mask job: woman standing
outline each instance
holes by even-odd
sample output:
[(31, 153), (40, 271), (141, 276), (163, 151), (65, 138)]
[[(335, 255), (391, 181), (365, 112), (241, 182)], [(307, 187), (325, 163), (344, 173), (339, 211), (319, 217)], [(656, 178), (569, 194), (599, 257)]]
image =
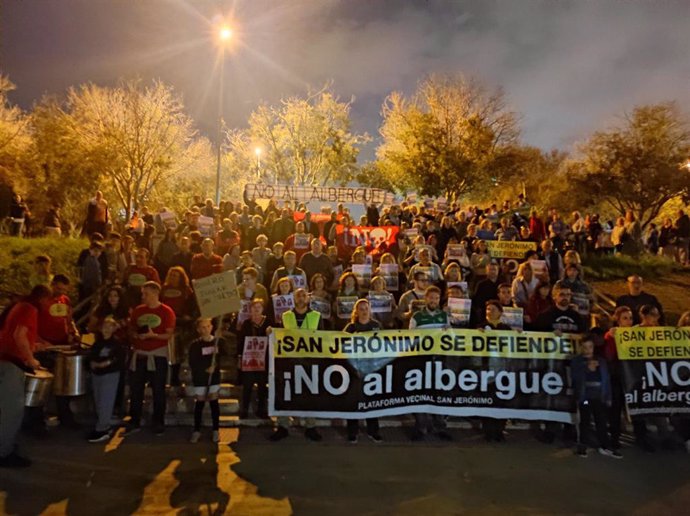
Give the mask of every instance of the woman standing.
[(248, 414), (252, 391), (255, 384), (257, 388), (257, 405), (255, 413), (258, 418), (265, 420), (268, 416), (267, 404), (268, 362), (268, 337), (270, 333), (269, 320), (264, 314), (264, 301), (258, 298), (251, 301), (250, 308), (250, 318), (243, 322), (238, 335), (238, 369), (241, 374), (242, 391), (239, 418), (243, 419), (247, 418)]
[[(351, 322), (345, 326), (344, 331), (348, 333), (356, 333), (370, 331), (380, 330), (381, 326), (377, 321), (371, 318), (371, 314), (369, 301), (365, 299), (359, 299), (355, 304), (352, 315)], [(383, 441), (379, 433), (379, 423), (377, 418), (366, 418), (367, 436), (374, 442), (379, 443)], [(359, 420), (347, 420), (347, 435), (348, 441), (352, 444), (356, 444), (358, 440)]]

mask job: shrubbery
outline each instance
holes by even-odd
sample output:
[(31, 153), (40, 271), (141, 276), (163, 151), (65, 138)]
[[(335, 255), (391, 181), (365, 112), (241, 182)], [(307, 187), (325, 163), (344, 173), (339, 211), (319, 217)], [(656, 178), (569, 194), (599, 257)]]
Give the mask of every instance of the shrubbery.
[(76, 262), (80, 251), (88, 246), (88, 242), (82, 239), (60, 238), (34, 238), (28, 239), (0, 236), (0, 298), (7, 297), (8, 293), (27, 293), (30, 289), (30, 279), (33, 269), (33, 261), (36, 256), (43, 254), (50, 256), (53, 261), (52, 269), (54, 273), (62, 273), (67, 275), (76, 283)]
[(620, 254), (616, 255), (589, 256), (583, 261), (586, 280), (602, 280), (623, 279), (633, 274), (637, 274), (646, 279), (658, 278), (682, 271), (682, 267), (672, 260), (648, 254), (633, 256)]

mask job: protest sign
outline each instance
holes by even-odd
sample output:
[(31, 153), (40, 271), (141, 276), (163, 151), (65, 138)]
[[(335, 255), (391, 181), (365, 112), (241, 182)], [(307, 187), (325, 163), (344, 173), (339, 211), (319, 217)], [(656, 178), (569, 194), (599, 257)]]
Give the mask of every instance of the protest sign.
[(239, 312), (241, 307), (240, 298), (237, 289), (235, 274), (233, 271), (227, 271), (193, 281), (193, 287), (198, 306), (202, 317), (212, 318), (226, 314)]
[(457, 287), (461, 289), (464, 295), (468, 295), (469, 291), (468, 282), (464, 281), (459, 281), (461, 282), (447, 282), (446, 287), (448, 289), (452, 287)]
[(418, 235), (418, 230), (415, 226), (415, 228), (409, 228), (405, 230), (404, 231), (405, 236), (410, 240), (414, 240)]
[(616, 345), (623, 375), (624, 395), (629, 414), (633, 416), (645, 415), (668, 416), (676, 414), (690, 414), (690, 328), (660, 327), (639, 327), (617, 328), (615, 334)]
[(398, 264), (380, 264), (379, 269), (379, 273), (383, 278), (386, 284), (386, 290), (395, 292), (399, 290), (399, 268)]
[(326, 299), (320, 297), (312, 296), (310, 298), (310, 309), (318, 312), (321, 314), (321, 318), (326, 320), (330, 319), (331, 315), (331, 303)]
[(406, 201), (411, 204), (415, 204), (417, 201), (417, 197), (418, 199), (417, 193), (408, 193), (406, 197)]
[(369, 292), (368, 297), (371, 313), (377, 314), (378, 313), (392, 313), (393, 297), (391, 294), (387, 293), (380, 294), (380, 293)]
[(588, 294), (577, 292), (572, 292), (571, 297), (571, 302), (576, 305), (578, 313), (582, 314), (581, 315), (589, 317), (590, 313), (590, 297)]
[(488, 240), (486, 242), (489, 255), (493, 258), (504, 258), (525, 259), (525, 256), (528, 251), (537, 251), (537, 245), (535, 242), (521, 241), (510, 241)]
[(276, 294), (272, 295), (273, 308), (274, 312), (274, 317), (275, 321), (282, 321), (282, 314), (294, 308), (294, 297), (292, 293), (285, 295), (280, 295)]
[(294, 234), (294, 249), (301, 250), (309, 249), (310, 245), (310, 234)]
[(458, 260), (466, 256), (467, 256), (466, 250), (464, 245), (460, 244), (448, 244), (447, 248), (447, 256), (448, 260)]
[(575, 403), (570, 393), (568, 365), (576, 346), (576, 337), (566, 334), (559, 336), (552, 333), (462, 330), (389, 330), (351, 334), (340, 332), (276, 329), (270, 338), (269, 391), (270, 415), (355, 419), (417, 413), (475, 417), (509, 418), (574, 423)]
[(241, 363), (241, 370), (244, 372), (266, 371), (266, 358), (268, 346), (268, 337), (245, 337)]
[(350, 319), (356, 302), (359, 298), (356, 296), (338, 296), (336, 299), (336, 314), (339, 319), (348, 320)]
[(522, 330), (524, 323), (524, 313), (523, 308), (517, 307), (503, 307), (501, 322), (511, 327), (512, 330)]
[(459, 298), (448, 298), (448, 306), (450, 323), (454, 326), (461, 326), (466, 327), (469, 323), (471, 312), (471, 306), (472, 302), (471, 299)]
[(423, 299), (416, 299), (411, 301), (409, 307), (410, 305), (410, 312), (414, 313), (418, 311), (423, 309), (426, 305), (426, 301), (422, 298)]
[(238, 313), (238, 318), (237, 322), (239, 327), (243, 322), (251, 317), (250, 310), (251, 303), (251, 299), (240, 299), (241, 307)]
[(352, 264), (352, 270), (353, 274), (357, 277), (360, 289), (368, 289), (371, 281), (372, 272), (372, 268), (371, 264)]
[(295, 274), (291, 275), (286, 276), (289, 278), (293, 285), (294, 289), (302, 288), (306, 288), (307, 286), (307, 281), (305, 276), (301, 274)]
[(301, 186), (285, 185), (255, 184), (250, 183), (245, 186), (245, 196), (250, 199), (272, 199), (276, 201), (319, 202), (332, 203), (371, 204), (393, 204), (395, 195), (382, 189), (361, 187), (343, 187), (308, 185)]
[(211, 237), (213, 234), (213, 224), (214, 226), (213, 218), (201, 215), (198, 219), (198, 225), (199, 231), (203, 237)]
[(175, 213), (169, 211), (165, 211), (158, 214), (158, 215), (162, 223), (166, 229), (176, 229), (177, 225)]
[(336, 227), (336, 246), (338, 250), (338, 256), (342, 258), (349, 258), (355, 248), (363, 246), (368, 254), (385, 244), (390, 249), (396, 242), (396, 236), (399, 230), (399, 226), (381, 226), (377, 227), (365, 226), (351, 226), (346, 228), (343, 224), (338, 224)]
[(537, 276), (544, 276), (544, 275), (548, 276), (548, 269), (544, 260), (530, 260), (529, 263), (534, 275)]

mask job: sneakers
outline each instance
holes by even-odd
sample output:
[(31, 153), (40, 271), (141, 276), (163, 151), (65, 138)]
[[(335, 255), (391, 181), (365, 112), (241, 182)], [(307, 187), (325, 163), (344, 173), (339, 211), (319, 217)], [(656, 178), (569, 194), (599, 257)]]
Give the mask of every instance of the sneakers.
[(282, 426), (278, 426), (269, 437), (269, 441), (276, 442), (288, 437), (289, 435), (287, 428), (286, 428)]
[(191, 436), (190, 441), (190, 443), (194, 444), (198, 443), (201, 437), (201, 433), (198, 431), (194, 431)]
[(375, 443), (379, 443), (383, 442), (383, 440), (379, 433), (368, 433), (367, 435), (369, 439)]
[(111, 431), (101, 431), (93, 430), (87, 438), (87, 442), (94, 443), (105, 442), (111, 439)]
[(25, 468), (31, 466), (32, 463), (30, 459), (20, 456), (16, 452), (12, 452), (12, 453), (4, 457), (0, 457), (0, 467), (7, 468)]
[(587, 448), (584, 446), (578, 446), (576, 451), (576, 455), (579, 457), (583, 458), (587, 458), (588, 454)]
[(623, 457), (621, 453), (619, 451), (605, 448), (599, 448), (598, 451), (601, 455), (617, 459), (622, 459)]
[(355, 434), (351, 434), (347, 436), (348, 443), (353, 444), (357, 444), (358, 442), (358, 436)]
[(307, 428), (305, 431), (305, 437), (309, 440), (313, 442), (318, 442), (322, 440), (322, 437), (315, 427), (311, 427), (313, 428)]
[(217, 430), (213, 430), (212, 435), (212, 442), (214, 443), (218, 443), (220, 439), (219, 431)]

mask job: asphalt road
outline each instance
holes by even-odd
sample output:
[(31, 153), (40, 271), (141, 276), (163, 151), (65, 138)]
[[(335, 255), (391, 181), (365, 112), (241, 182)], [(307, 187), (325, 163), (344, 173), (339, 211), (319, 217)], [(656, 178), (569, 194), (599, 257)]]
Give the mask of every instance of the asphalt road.
[(368, 515), (389, 514), (416, 515), (495, 514), (687, 514), (690, 503), (690, 456), (682, 451), (650, 454), (626, 447), (621, 461), (591, 453), (587, 459), (575, 457), (571, 450), (538, 444), (525, 432), (513, 432), (506, 443), (486, 444), (472, 430), (454, 430), (455, 443), (408, 443), (402, 428), (383, 429), (384, 443), (374, 444), (361, 437), (358, 445), (349, 445), (340, 429), (325, 429), (323, 443), (308, 443), (297, 430), (281, 444), (266, 441), (267, 428), (223, 429), (221, 445), (211, 445), (208, 430), (199, 444), (187, 444), (188, 429), (170, 428), (163, 437), (155, 437), (147, 431), (106, 444), (87, 444), (78, 433), (57, 428), (45, 440), (25, 442), (24, 450), (36, 463), (27, 470), (0, 470), (0, 514), (32, 515), (206, 514), (259, 515)]

